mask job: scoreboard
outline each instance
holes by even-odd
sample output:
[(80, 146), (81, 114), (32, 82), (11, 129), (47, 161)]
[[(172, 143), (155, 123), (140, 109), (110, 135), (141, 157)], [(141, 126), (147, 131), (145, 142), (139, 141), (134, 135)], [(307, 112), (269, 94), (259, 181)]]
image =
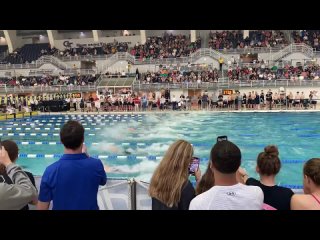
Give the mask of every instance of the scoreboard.
[(73, 98), (81, 98), (81, 93), (72, 93), (71, 96)]
[(233, 90), (228, 89), (224, 89), (223, 91), (223, 95), (232, 95), (233, 94)]

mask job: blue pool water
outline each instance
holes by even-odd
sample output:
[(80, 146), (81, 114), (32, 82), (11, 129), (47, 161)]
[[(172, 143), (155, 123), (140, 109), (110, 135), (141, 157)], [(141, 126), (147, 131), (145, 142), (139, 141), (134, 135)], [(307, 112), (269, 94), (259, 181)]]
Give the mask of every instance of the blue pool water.
[(42, 175), (47, 166), (58, 159), (63, 152), (63, 147), (59, 141), (59, 130), (65, 121), (72, 119), (80, 120), (85, 128), (85, 141), (90, 155), (97, 156), (106, 164), (113, 166), (116, 172), (107, 174), (111, 177), (134, 177), (148, 182), (154, 170), (169, 145), (177, 139), (184, 139), (194, 144), (195, 156), (201, 157), (201, 171), (205, 171), (208, 161), (210, 150), (218, 135), (227, 135), (229, 139), (240, 147), (243, 157), (242, 165), (248, 172), (250, 176), (258, 177), (255, 172), (256, 158), (266, 145), (271, 144), (278, 145), (283, 166), (276, 181), (282, 185), (302, 185), (302, 170), (304, 161), (314, 157), (318, 157), (318, 150), (320, 146), (320, 127), (319, 123), (320, 113), (316, 112), (284, 113), (250, 113), (192, 112), (189, 113), (129, 114), (119, 115), (115, 114), (103, 115), (65, 115), (39, 116), (27, 119), (4, 121), (0, 121), (0, 135), (3, 139), (14, 139), (19, 145), (20, 153), (19, 164), (36, 175)]

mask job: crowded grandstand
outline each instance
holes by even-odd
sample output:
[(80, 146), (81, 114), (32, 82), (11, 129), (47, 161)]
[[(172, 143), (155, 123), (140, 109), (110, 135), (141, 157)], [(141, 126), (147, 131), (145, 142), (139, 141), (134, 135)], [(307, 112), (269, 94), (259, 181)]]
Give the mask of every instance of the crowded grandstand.
[[(319, 50), (320, 30), (0, 30), (0, 141), (1, 145), (0, 168), (0, 209), (53, 209), (96, 210), (100, 209), (207, 210), (225, 209), (270, 210), (320, 209), (320, 162), (313, 148), (320, 136), (317, 122), (320, 85), (320, 65)], [(12, 197), (10, 188), (17, 192)]]

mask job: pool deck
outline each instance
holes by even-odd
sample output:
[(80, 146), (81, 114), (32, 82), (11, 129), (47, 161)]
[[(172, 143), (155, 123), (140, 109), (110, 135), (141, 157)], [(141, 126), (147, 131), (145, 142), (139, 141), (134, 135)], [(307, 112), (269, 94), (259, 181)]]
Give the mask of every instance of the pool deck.
[(207, 113), (256, 113), (260, 113), (273, 112), (271, 113), (280, 112), (282, 113), (287, 112), (299, 112), (303, 113), (308, 112), (320, 112), (320, 109), (305, 109), (297, 110), (299, 109), (294, 109), (292, 110), (213, 110), (215, 111), (209, 110), (202, 110), (180, 111), (129, 111), (125, 112), (121, 111), (121, 112), (117, 111), (111, 112), (82, 112), (78, 111), (74, 112), (39, 112), (39, 115), (112, 115), (116, 114), (120, 115), (131, 114), (129, 115), (136, 114), (164, 114), (171, 113), (175, 114), (196, 113), (200, 113), (198, 114)]

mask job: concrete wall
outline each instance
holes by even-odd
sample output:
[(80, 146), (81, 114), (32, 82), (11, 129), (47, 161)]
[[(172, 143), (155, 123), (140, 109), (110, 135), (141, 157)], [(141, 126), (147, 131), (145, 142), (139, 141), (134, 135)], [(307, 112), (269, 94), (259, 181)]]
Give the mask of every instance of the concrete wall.
[(212, 64), (214, 68), (219, 68), (219, 64), (218, 61), (210, 57), (202, 57), (196, 61), (194, 62), (197, 64)]
[(303, 62), (306, 60), (310, 60), (312, 59), (308, 57), (304, 54), (300, 53), (295, 53), (291, 54), (287, 56), (284, 58), (282, 59), (284, 60), (288, 60), (290, 61), (291, 59), (292, 64), (295, 66), (297, 62), (305, 63)]
[[(116, 37), (123, 36), (122, 34), (122, 30), (102, 30), (102, 37)], [(140, 35), (140, 30), (127, 30), (131, 35), (135, 34), (136, 36), (139, 35)]]
[[(84, 30), (82, 31), (80, 30), (76, 32), (65, 32), (63, 33), (59, 32), (57, 36), (55, 38), (59, 40), (67, 39), (71, 40), (69, 39), (77, 39), (81, 38), (79, 39), (86, 38), (93, 38), (93, 34), (92, 31), (84, 31)], [(80, 33), (83, 32), (83, 34)]]
[(45, 43), (49, 43), (49, 40), (47, 36), (42, 36), (41, 38), (37, 35), (38, 36), (28, 37), (30, 36), (26, 37), (22, 37), (21, 42), (22, 40), (23, 45), (26, 44), (30, 44)]

